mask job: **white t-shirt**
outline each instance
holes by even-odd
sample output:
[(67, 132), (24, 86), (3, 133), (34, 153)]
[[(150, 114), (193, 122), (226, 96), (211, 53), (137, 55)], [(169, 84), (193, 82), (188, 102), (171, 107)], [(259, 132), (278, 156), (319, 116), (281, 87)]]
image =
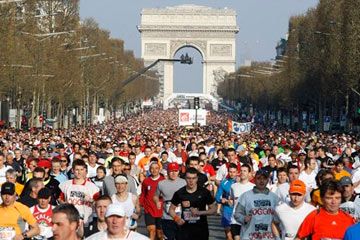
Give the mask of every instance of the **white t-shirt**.
[(80, 214), (84, 219), (84, 223), (87, 223), (89, 218), (93, 214), (92, 205), (92, 201), (89, 201), (89, 198), (94, 199), (98, 197), (100, 189), (93, 183), (87, 180), (82, 184), (75, 184), (73, 180), (69, 180), (60, 184), (59, 187), (61, 189), (63, 197), (65, 202), (73, 204), (76, 207)]
[(280, 184), (277, 188), (275, 192), (278, 196), (280, 200), (280, 203), (288, 203), (290, 202), (289, 191), (290, 185), (287, 181), (286, 183)]
[(0, 169), (0, 185), (4, 183), (5, 181), (6, 183), (6, 172), (8, 169), (12, 169), (12, 167), (10, 166), (5, 166), (4, 164), (3, 168)]
[(237, 222), (234, 217), (234, 214), (238, 200), (242, 194), (252, 189), (255, 185), (254, 183), (248, 182), (244, 184), (239, 182), (238, 182), (231, 185), (230, 193), (231, 199), (234, 199), (234, 206), (232, 215), (231, 220), (231, 224), (236, 224), (240, 225), (241, 224)]
[[(128, 232), (125, 238), (115, 238), (118, 240), (123, 240), (127, 239), (136, 240), (149, 240), (149, 238), (139, 233), (133, 231), (129, 231), (128, 229)], [(110, 239), (108, 237), (107, 231), (103, 231), (96, 233), (92, 235), (85, 239), (88, 240), (106, 240)]]
[(221, 165), (221, 166), (216, 173), (216, 180), (221, 181), (225, 179), (228, 174), (228, 168), (227, 164), (225, 164)]
[(309, 192), (309, 189), (316, 189), (317, 187), (316, 181), (315, 179), (316, 175), (315, 171), (313, 171), (309, 174), (308, 174), (304, 171), (302, 171), (299, 176), (299, 180), (301, 180), (305, 183), (307, 188), (307, 192)]
[(88, 163), (87, 166), (87, 178), (89, 178), (96, 177), (96, 173), (97, 169), (100, 165), (97, 164), (93, 167), (91, 167)]
[[(352, 182), (355, 183), (359, 181), (360, 181), (360, 169), (358, 169), (353, 173), (352, 178)], [(360, 193), (360, 185), (359, 185), (354, 189), (356, 193)]]
[(280, 205), (275, 208), (275, 217), (274, 221), (276, 222), (280, 222), (280, 226), (282, 234), (282, 238), (281, 239), (289, 240), (293, 240), (294, 239), (299, 228), (301, 224), (307, 215), (311, 212), (316, 209), (315, 207), (309, 204), (304, 202), (302, 206), (300, 208), (296, 209), (291, 207), (288, 203), (284, 203)]

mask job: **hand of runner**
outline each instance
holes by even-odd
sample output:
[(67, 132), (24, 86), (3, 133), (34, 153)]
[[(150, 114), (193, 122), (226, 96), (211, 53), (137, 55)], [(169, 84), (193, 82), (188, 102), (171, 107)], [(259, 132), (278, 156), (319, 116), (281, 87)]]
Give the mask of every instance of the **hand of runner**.
[(160, 209), (162, 208), (161, 202), (159, 200), (156, 204), (157, 208)]
[(195, 208), (191, 207), (190, 210), (192, 214), (196, 216), (200, 216), (200, 212), (199, 212), (198, 208)]
[(222, 198), (221, 201), (222, 204), (224, 204), (228, 202), (229, 201), (225, 198)]
[(131, 216), (132, 219), (137, 220), (139, 219), (139, 215), (135, 213), (134, 212)]
[(189, 207), (190, 207), (190, 201), (182, 201), (182, 207), (186, 207), (184, 208)]
[(180, 218), (175, 222), (178, 223), (176, 224), (180, 226), (184, 224), (186, 222), (181, 218)]
[(252, 215), (246, 215), (244, 218), (245, 223), (249, 223), (251, 221)]
[(15, 234), (14, 240), (23, 240), (24, 238), (21, 234), (17, 234), (16, 236)]

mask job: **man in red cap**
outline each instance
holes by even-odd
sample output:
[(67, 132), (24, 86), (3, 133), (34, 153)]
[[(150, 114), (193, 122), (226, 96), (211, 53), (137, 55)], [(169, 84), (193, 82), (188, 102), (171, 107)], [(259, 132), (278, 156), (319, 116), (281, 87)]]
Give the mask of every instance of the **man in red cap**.
[[(291, 182), (289, 190), (290, 199), (289, 203), (285, 202), (275, 208), (275, 217), (274, 221), (275, 225), (275, 236), (286, 240), (295, 238), (297, 232), (299, 227), (306, 216), (315, 209), (315, 207), (305, 202), (304, 201), (306, 193), (306, 186), (304, 182), (300, 180), (295, 180)], [(280, 228), (282, 236), (280, 236), (279, 230)]]
[[(164, 234), (168, 240), (172, 240), (176, 239), (176, 235), (179, 231), (177, 224), (173, 220), (169, 213), (169, 209), (171, 204), (171, 200), (175, 192), (181, 188), (186, 185), (186, 181), (179, 177), (179, 173), (180, 167), (176, 162), (172, 162), (167, 165), (168, 179), (160, 181), (159, 183), (153, 199), (158, 209), (162, 209), (162, 206), (159, 198), (161, 197), (164, 201), (163, 208), (163, 213), (161, 223)], [(181, 211), (178, 211), (180, 216)]]

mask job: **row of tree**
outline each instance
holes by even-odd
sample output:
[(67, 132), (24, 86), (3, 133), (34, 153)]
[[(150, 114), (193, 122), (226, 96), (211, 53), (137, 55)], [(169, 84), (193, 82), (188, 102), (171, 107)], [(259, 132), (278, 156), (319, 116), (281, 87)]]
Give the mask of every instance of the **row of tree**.
[[(267, 63), (256, 64), (250, 67), (238, 69), (236, 73), (229, 75), (219, 87), (219, 94), (225, 98), (252, 104), (258, 109), (284, 110), (296, 114), (303, 111), (315, 113), (321, 124), (324, 116), (330, 116), (334, 118), (344, 115), (351, 122), (357, 117), (356, 110), (358, 109), (360, 84), (360, 70), (359, 66), (360, 60), (360, 2), (356, 0), (320, 0), (316, 8), (310, 9), (306, 14), (290, 17), (287, 44), (284, 55), (272, 66)], [(264, 68), (269, 70), (263, 72)]]
[[(98, 112), (99, 107), (103, 107), (111, 112), (116, 112), (122, 105), (140, 99), (155, 96), (158, 91), (158, 81), (153, 73), (143, 75), (134, 81), (126, 85), (122, 83), (129, 77), (144, 67), (144, 63), (135, 57), (133, 52), (124, 50), (124, 42), (119, 39), (112, 39), (108, 31), (100, 28), (98, 24), (92, 19), (87, 19), (81, 22), (79, 16), (79, 0), (25, 0), (21, 2), (11, 0), (6, 3), (0, 3), (0, 100), (9, 102), (11, 108), (22, 110), (28, 117), (30, 126), (35, 126), (37, 117), (43, 114), (45, 118), (57, 119), (60, 127), (64, 124), (65, 115), (70, 120), (74, 110), (81, 120), (79, 124), (88, 124)], [(20, 118), (20, 114), (16, 115)]]

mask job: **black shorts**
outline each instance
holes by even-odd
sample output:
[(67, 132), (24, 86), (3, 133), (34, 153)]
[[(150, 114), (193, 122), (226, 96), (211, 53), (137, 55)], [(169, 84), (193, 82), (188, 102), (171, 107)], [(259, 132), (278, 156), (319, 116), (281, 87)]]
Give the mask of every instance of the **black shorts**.
[(241, 225), (235, 224), (231, 224), (231, 231), (232, 237), (239, 236), (240, 234), (241, 229)]
[(151, 216), (149, 213), (145, 213), (144, 216), (145, 220), (145, 224), (146, 226), (155, 225), (156, 227), (156, 229), (162, 229), (161, 224), (161, 217), (156, 218), (156, 217)]

